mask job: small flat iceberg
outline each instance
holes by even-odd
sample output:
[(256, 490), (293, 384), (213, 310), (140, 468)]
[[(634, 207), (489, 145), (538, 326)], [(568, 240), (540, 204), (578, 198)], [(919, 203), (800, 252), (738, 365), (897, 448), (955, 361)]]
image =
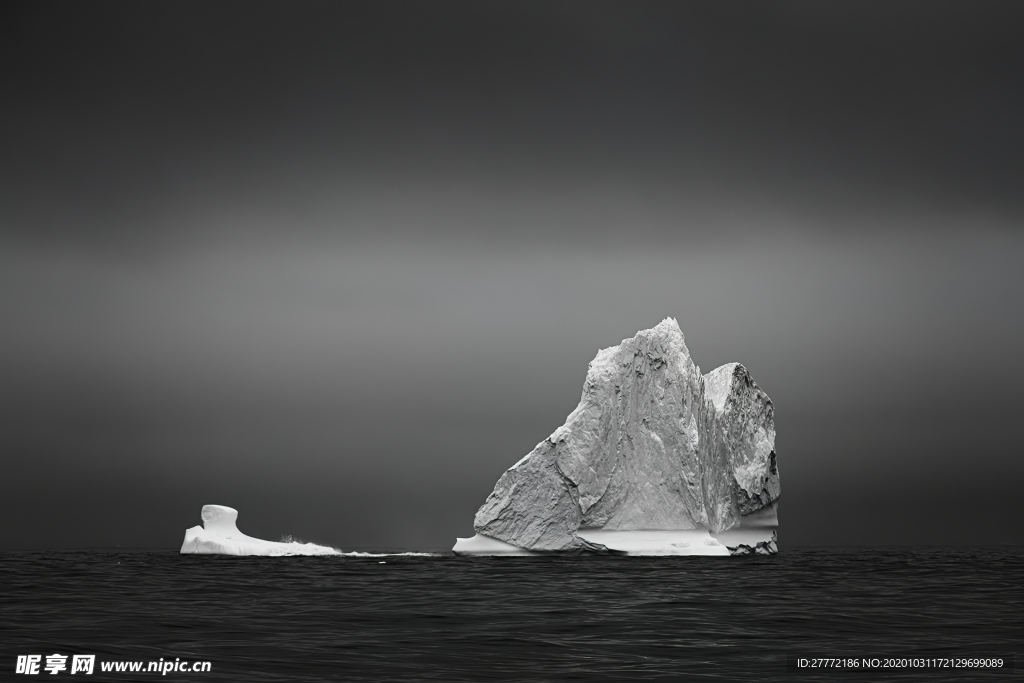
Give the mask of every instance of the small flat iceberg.
[(230, 507), (218, 505), (204, 505), (201, 512), (203, 526), (197, 526), (187, 529), (180, 554), (213, 554), (245, 556), (341, 555), (340, 551), (333, 548), (310, 543), (290, 542), (273, 542), (246, 536), (238, 530), (236, 525), (238, 511)]

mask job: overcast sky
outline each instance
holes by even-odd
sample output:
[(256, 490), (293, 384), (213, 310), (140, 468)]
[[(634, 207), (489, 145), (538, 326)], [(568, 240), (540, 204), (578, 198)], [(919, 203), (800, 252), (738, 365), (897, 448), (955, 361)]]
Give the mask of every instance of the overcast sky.
[(782, 544), (1024, 542), (1017, 500), (1024, 467), (1020, 442), (1024, 273), (1024, 5), (1018, 2), (572, 3), (6, 3), (0, 21), (0, 456), (0, 509), (6, 518), (0, 548), (177, 547), (206, 502), (234, 506), (246, 534), (277, 540), (284, 534), (343, 547), (447, 547), (472, 532), (472, 517), (502, 472), (560, 425), (579, 399), (588, 364), (597, 351), (674, 316), (703, 372), (730, 361), (743, 362), (776, 405)]

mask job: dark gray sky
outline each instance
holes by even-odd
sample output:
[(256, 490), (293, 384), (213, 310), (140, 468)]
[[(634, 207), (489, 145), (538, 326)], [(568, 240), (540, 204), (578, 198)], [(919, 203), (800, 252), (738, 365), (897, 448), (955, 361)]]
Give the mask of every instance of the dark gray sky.
[(1020, 443), (1024, 273), (1024, 5), (1018, 2), (588, 3), (6, 3), (0, 21), (0, 426), (2, 549), (177, 545), (205, 502), (237, 507), (243, 532), (275, 540), (285, 533), (333, 545), (443, 547), (472, 532), (472, 516), (502, 472), (555, 429), (575, 406), (593, 354), (671, 315), (678, 319), (695, 360), (705, 372), (731, 360), (743, 362), (776, 403), (783, 544), (1024, 542), (1016, 500), (1024, 469)]

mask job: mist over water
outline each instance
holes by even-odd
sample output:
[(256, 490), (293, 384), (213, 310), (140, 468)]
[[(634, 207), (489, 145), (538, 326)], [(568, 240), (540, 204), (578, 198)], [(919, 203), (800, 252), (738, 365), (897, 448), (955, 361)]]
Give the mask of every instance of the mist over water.
[(1020, 2), (719, 5), (666, 3), (398, 3), (49, 6), (12, 2), (3, 6), (0, 75), (6, 94), (0, 156), (0, 452), (4, 459), (0, 512), (19, 521), (0, 534), (2, 548), (176, 547), (204, 503), (238, 507), (245, 532), (264, 539), (289, 534), (337, 547), (444, 548), (472, 532), (472, 517), (501, 473), (560, 425), (576, 404), (593, 354), (672, 315), (702, 371), (741, 361), (776, 404), (783, 531), (798, 543), (1022, 543), (1014, 485), (1024, 474), (1014, 419), (1024, 407), (1020, 394), (1024, 233)]
[[(268, 539), (287, 534), (334, 546), (450, 547), (456, 536), (472, 536), (472, 516), (502, 473), (562, 423), (578, 402), (587, 367), (597, 350), (677, 315), (692, 354), (704, 373), (725, 362), (742, 361), (777, 405), (783, 528), (801, 542), (1005, 542), (1020, 540), (1008, 489), (1021, 465), (1011, 453), (1015, 366), (1011, 363), (1021, 324), (1018, 316), (988, 314), (986, 306), (1013, 310), (1016, 241), (994, 235), (990, 242), (963, 244), (956, 261), (943, 256), (948, 245), (809, 245), (801, 242), (749, 247), (686, 247), (656, 253), (519, 250), (487, 252), (399, 248), (346, 251), (247, 247), (173, 258), (147, 267), (68, 255), (55, 264), (8, 255), (0, 278), (11, 325), (2, 342), (7, 381), (0, 391), (11, 425), (2, 438), (18, 475), (6, 480), (5, 504), (17, 507), (45, 480), (53, 498), (30, 522), (4, 535), (8, 547), (149, 545), (175, 548), (206, 502), (238, 507), (245, 532)], [(970, 497), (960, 511), (934, 506), (936, 495)], [(46, 299), (43, 307), (24, 304), (28, 295)], [(978, 477), (962, 478), (965, 457)], [(977, 371), (957, 371), (969, 356)]]

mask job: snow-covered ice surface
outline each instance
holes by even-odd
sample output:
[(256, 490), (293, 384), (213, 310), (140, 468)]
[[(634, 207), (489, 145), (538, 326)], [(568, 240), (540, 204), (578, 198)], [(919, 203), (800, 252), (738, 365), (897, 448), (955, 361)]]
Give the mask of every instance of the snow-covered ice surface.
[(624, 552), (629, 555), (644, 556), (701, 555), (730, 555), (729, 549), (706, 530), (628, 530), (580, 529), (577, 533), (582, 538), (592, 543), (603, 545), (610, 550)]
[(534, 555), (538, 553), (480, 534), (477, 534), (470, 538), (457, 538), (457, 542), (453, 548), (453, 552), (458, 555)]
[(350, 552), (344, 552), (338, 553), (344, 557), (364, 557), (368, 558), (379, 557), (393, 557), (416, 556), (421, 557), (436, 556), (440, 557), (446, 555), (446, 553), (424, 552), (391, 552), (375, 553), (367, 552), (354, 551)]
[(340, 551), (333, 548), (310, 543), (292, 542), (273, 542), (247, 536), (238, 530), (236, 524), (238, 514), (237, 510), (226, 506), (214, 505), (205, 505), (202, 509), (203, 527), (197, 526), (187, 529), (180, 554), (213, 554), (249, 556), (342, 555)]
[[(730, 555), (729, 549), (706, 530), (641, 530), (621, 531), (596, 529), (579, 529), (579, 536), (589, 542), (603, 546), (611, 551), (638, 556), (705, 555)], [(458, 538), (453, 550), (456, 555), (505, 555), (534, 556), (542, 553), (526, 549), (477, 533), (473, 538)], [(770, 529), (765, 540), (772, 538)]]

